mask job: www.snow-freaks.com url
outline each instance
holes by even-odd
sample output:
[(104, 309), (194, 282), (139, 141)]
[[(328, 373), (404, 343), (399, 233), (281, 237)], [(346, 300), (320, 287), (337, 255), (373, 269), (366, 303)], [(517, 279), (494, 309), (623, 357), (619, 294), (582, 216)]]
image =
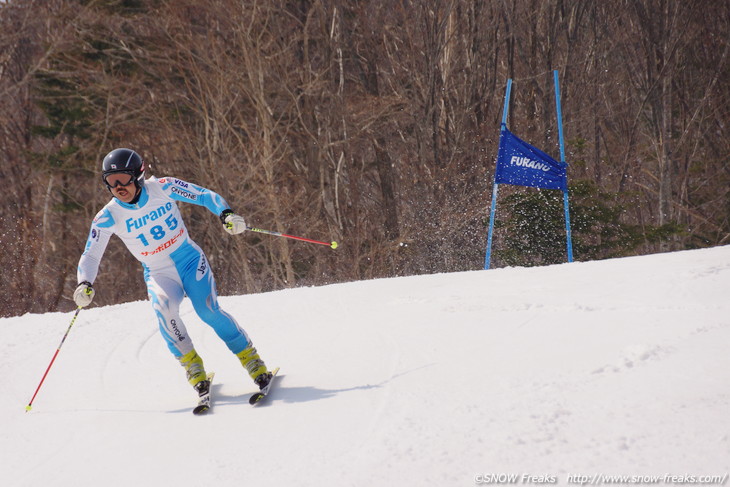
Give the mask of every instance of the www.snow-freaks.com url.
[(670, 485), (725, 485), (728, 479), (728, 473), (720, 475), (680, 475), (672, 474), (650, 475), (617, 475), (597, 474), (589, 475), (569, 474), (567, 477), (568, 484), (582, 485), (624, 485), (628, 484), (639, 485), (665, 484)]
[(727, 484), (729, 477), (728, 473), (717, 475), (679, 475), (666, 473), (657, 475), (613, 475), (597, 473), (588, 475), (584, 474), (569, 474), (564, 478), (554, 475), (508, 474), (502, 473), (478, 474), (474, 477), (475, 483), (479, 485), (489, 484), (498, 485), (507, 485), (511, 484), (524, 485), (538, 485), (542, 484), (555, 485), (559, 484), (561, 480), (566, 480), (569, 485), (590, 486), (613, 485), (710, 485), (722, 486)]

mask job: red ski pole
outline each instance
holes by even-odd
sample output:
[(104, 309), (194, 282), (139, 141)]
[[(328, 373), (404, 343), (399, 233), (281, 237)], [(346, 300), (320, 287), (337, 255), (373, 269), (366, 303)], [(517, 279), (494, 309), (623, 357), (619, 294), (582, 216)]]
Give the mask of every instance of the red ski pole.
[(292, 239), (321, 245), (325, 245), (335, 249), (338, 247), (338, 243), (335, 241), (330, 242), (326, 242), (285, 234), (284, 233), (261, 229), (247, 226), (246, 229), (249, 231), (255, 232)]
[(26, 412), (29, 412), (32, 408), (32, 404), (53, 364), (61, 348), (73, 325), (74, 324), (79, 313), (82, 308), (80, 305), (76, 310), (70, 323), (69, 326), (60, 343), (38, 386), (29, 403), (26, 407)]

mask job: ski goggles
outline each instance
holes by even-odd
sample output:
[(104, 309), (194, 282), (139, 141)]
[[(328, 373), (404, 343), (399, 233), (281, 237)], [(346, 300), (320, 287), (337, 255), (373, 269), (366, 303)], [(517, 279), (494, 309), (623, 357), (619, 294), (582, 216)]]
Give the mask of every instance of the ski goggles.
[(133, 182), (134, 178), (133, 173), (125, 172), (117, 172), (111, 173), (103, 177), (104, 181), (109, 188), (115, 188), (118, 186), (127, 186)]

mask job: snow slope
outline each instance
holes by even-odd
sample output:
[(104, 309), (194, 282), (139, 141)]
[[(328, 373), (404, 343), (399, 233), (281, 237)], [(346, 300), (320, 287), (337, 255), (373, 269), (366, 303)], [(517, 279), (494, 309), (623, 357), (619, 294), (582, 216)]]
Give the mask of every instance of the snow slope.
[[(150, 306), (145, 301), (82, 310), (29, 414), (24, 409), (68, 326), (72, 314), (29, 315), (0, 320), (0, 376), (4, 378), (0, 403), (0, 481), (2, 486), (421, 486), (470, 486), (517, 474), (516, 484), (527, 485), (543, 480), (567, 486), (579, 475), (718, 476), (726, 482), (730, 466), (730, 246), (711, 249), (536, 268), (515, 268), (379, 280), (222, 298), (224, 308), (239, 318), (268, 364), (282, 366), (281, 378), (268, 403), (252, 409), (246, 400), (254, 388), (235, 358), (185, 302), (183, 316), (208, 369), (217, 371), (213, 414), (199, 418), (189, 413), (196, 397), (158, 334)], [(657, 483), (673, 484), (668, 476)]]

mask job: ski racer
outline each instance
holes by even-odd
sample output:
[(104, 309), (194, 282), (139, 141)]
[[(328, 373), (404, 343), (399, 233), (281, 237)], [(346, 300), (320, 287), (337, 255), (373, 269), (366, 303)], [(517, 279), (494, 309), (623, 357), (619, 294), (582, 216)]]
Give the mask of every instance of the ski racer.
[(140, 155), (132, 149), (118, 148), (107, 154), (102, 163), (102, 180), (113, 197), (95, 216), (77, 271), (78, 286), (74, 293), (74, 300), (78, 307), (89, 306), (95, 294), (93, 286), (102, 257), (112, 234), (116, 234), (142, 265), (149, 298), (157, 318), (160, 331), (169, 349), (185, 369), (187, 379), (201, 397), (208, 394), (210, 386), (201, 357), (197, 353), (179, 313), (180, 304), (185, 294), (189, 297), (198, 316), (212, 328), (238, 358), (256, 384), (263, 390), (272, 378), (244, 329), (219, 306), (213, 273), (204, 252), (189, 236), (176, 202), (180, 201), (205, 207), (220, 218), (226, 232), (233, 235), (246, 231), (244, 218), (234, 213), (222, 197), (211, 190), (180, 180), (166, 177), (145, 179), (145, 164)]

